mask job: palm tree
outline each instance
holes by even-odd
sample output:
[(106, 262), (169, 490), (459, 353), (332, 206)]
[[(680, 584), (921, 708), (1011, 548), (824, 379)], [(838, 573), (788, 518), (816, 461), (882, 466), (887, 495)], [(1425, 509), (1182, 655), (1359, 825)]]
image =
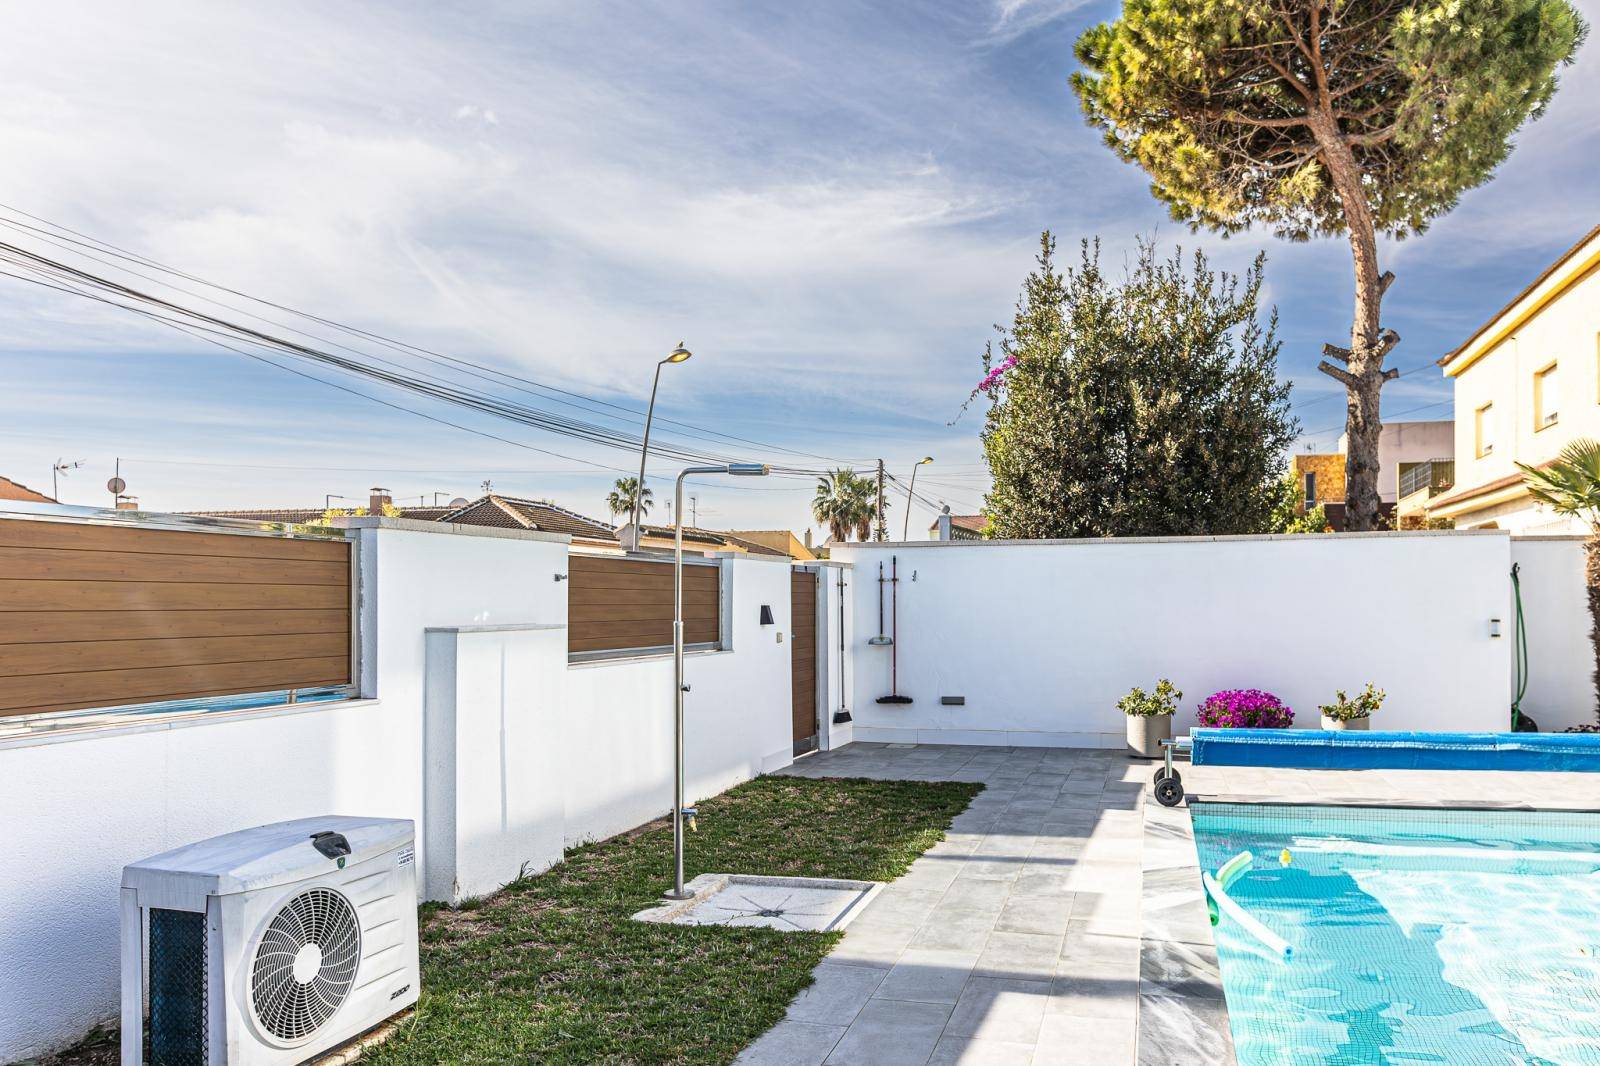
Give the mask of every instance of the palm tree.
[(1523, 473), (1525, 487), (1535, 500), (1549, 506), (1557, 515), (1579, 518), (1589, 526), (1590, 534), (1585, 546), (1587, 599), (1591, 620), (1591, 641), (1595, 659), (1596, 719), (1600, 722), (1600, 442), (1590, 439), (1578, 439), (1569, 443), (1550, 464), (1540, 469), (1521, 463), (1516, 464)]
[(829, 529), (832, 539), (839, 542), (845, 541), (856, 520), (855, 509), (855, 485), (860, 480), (851, 469), (841, 468), (832, 470), (824, 477), (818, 479), (817, 489), (812, 502), (812, 513), (815, 520)]
[[(607, 496), (607, 505), (613, 519), (620, 514), (627, 514), (631, 518), (635, 502), (635, 495), (638, 491), (639, 479), (634, 477), (624, 477), (616, 480), (614, 484), (615, 489)], [(652, 490), (646, 485), (639, 497), (640, 520), (647, 516), (653, 496)]]
[(858, 475), (850, 468), (833, 469), (824, 477), (818, 479), (817, 490), (812, 503), (812, 512), (815, 520), (828, 528), (834, 540), (844, 542), (853, 531), (860, 542), (871, 539), (871, 527), (876, 518), (876, 489), (872, 480)]

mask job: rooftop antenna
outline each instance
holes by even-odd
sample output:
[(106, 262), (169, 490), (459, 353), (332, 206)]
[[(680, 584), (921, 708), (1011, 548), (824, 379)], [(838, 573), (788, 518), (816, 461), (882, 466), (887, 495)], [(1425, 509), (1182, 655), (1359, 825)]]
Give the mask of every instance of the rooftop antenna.
[(59, 503), (59, 495), (58, 478), (67, 476), (70, 471), (84, 466), (84, 461), (65, 462), (62, 458), (58, 458), (52, 468), (52, 495)]
[(120, 456), (115, 461), (114, 476), (108, 480), (106, 487), (113, 497), (112, 503), (115, 510), (126, 488), (126, 482), (120, 475)]

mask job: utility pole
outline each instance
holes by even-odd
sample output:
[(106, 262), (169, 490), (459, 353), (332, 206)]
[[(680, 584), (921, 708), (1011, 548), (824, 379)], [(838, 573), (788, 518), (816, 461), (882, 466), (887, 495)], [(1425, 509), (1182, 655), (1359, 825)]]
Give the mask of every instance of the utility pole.
[(698, 528), (698, 500), (696, 495), (689, 496), (691, 516), (690, 526)]
[(880, 459), (877, 462), (877, 470), (876, 541), (886, 541), (886, 532), (884, 511), (885, 469), (884, 460)]

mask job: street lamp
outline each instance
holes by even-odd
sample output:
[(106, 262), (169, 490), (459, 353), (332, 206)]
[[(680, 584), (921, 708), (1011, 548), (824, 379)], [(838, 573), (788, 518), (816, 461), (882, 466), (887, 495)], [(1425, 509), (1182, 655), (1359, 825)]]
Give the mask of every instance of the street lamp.
[(635, 488), (632, 515), (631, 551), (639, 552), (641, 532), (640, 528), (642, 499), (645, 483), (645, 470), (653, 411), (662, 365), (684, 363), (693, 355), (681, 342), (666, 358), (659, 361), (656, 368), (644, 431), (639, 474)]
[(902, 536), (902, 542), (908, 539), (909, 520), (917, 472), (921, 465), (931, 464), (934, 460), (932, 456), (927, 456), (914, 465), (908, 496)]
[(724, 465), (696, 466), (683, 469), (676, 480), (674, 515), (675, 520), (673, 648), (674, 664), (675, 746), (674, 803), (672, 814), (674, 850), (674, 888), (665, 898), (680, 900), (690, 898), (684, 887), (684, 837), (683, 833), (685, 760), (684, 675), (684, 633), (682, 591), (683, 586), (682, 523), (684, 481), (687, 476), (706, 474), (724, 474), (734, 476), (766, 476), (770, 471), (768, 465), (757, 463), (733, 463)]

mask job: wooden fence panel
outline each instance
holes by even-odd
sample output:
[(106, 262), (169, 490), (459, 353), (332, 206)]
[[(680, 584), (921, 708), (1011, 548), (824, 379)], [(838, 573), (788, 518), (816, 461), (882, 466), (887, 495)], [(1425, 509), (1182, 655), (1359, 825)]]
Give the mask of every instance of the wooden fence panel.
[[(568, 561), (569, 654), (586, 654), (664, 648), (672, 645), (673, 567), (670, 561), (637, 560), (613, 556), (570, 554)], [(714, 645), (720, 641), (721, 566), (685, 563), (684, 570), (685, 645)]]
[(65, 522), (0, 519), (0, 717), (198, 697), (351, 684), (350, 542)]

